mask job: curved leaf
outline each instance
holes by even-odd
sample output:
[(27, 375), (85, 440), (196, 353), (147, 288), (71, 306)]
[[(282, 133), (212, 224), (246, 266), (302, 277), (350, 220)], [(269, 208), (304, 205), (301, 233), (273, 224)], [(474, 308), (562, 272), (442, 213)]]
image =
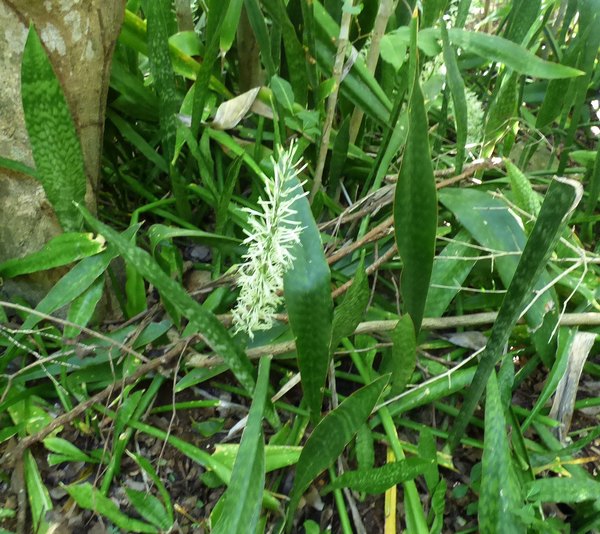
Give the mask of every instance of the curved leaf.
[(66, 265), (101, 252), (105, 249), (104, 239), (99, 236), (94, 237), (91, 233), (68, 232), (59, 235), (49, 241), (38, 251), (23, 257), (8, 260), (0, 264), (0, 276), (10, 278), (26, 274), (45, 270)]
[(389, 375), (384, 375), (358, 390), (345, 400), (334, 410), (324, 417), (314, 430), (304, 446), (297, 465), (296, 476), (290, 497), (287, 519), (288, 531), (291, 527), (293, 515), (304, 492), (315, 478), (335, 461), (371, 413), (389, 380)]

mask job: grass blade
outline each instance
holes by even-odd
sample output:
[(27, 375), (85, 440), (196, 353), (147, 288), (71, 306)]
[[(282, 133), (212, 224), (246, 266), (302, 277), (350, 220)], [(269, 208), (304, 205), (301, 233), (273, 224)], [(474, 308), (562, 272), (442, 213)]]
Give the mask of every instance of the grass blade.
[(21, 76), (21, 89), (24, 117), (36, 167), (36, 176), (40, 181), (64, 231), (79, 231), (82, 226), (82, 216), (74, 206), (73, 201), (83, 204), (86, 191), (86, 177), (82, 153), (78, 135), (61, 87), (34, 27), (31, 26), (23, 53)]
[(360, 427), (368, 418), (389, 380), (389, 374), (378, 378), (368, 385), (358, 390), (340, 404), (338, 408), (329, 413), (316, 427), (304, 446), (297, 465), (296, 476), (290, 497), (287, 519), (288, 532), (292, 525), (292, 518), (302, 495), (316, 476), (332, 464), (341, 453)]
[(551, 252), (564, 223), (581, 198), (583, 189), (578, 182), (561, 178), (555, 178), (548, 189), (537, 221), (525, 248), (499, 311), (488, 342), (483, 352), (473, 380), (465, 395), (464, 403), (456, 419), (449, 437), (449, 445), (452, 450), (459, 442), (482, 394), (495, 364), (500, 359), (503, 349), (522, 310), (522, 304), (532, 289), (545, 264), (546, 259)]
[(44, 534), (49, 531), (50, 527), (45, 518), (46, 513), (53, 508), (51, 499), (48, 491), (43, 481), (39, 470), (37, 464), (30, 451), (26, 450), (24, 454), (23, 459), (23, 470), (29, 501), (34, 531)]
[(228, 488), (222, 498), (223, 502), (220, 519), (213, 530), (213, 534), (227, 534), (233, 532), (254, 532), (260, 513), (265, 480), (265, 464), (264, 441), (261, 424), (267, 396), (270, 362), (270, 358), (264, 357), (260, 361), (257, 383), (248, 417), (248, 422), (243, 434)]

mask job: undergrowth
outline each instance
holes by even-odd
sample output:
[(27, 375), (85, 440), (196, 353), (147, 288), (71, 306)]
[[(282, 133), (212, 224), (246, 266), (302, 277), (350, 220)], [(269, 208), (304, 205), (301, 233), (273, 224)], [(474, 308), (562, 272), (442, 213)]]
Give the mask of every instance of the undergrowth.
[[(597, 478), (599, 297), (598, 198), (600, 191), (599, 67), (600, 4), (599, 0), (482, 2), (472, 1), (394, 2), (242, 0), (195, 2), (176, 20), (170, 1), (129, 2), (113, 61), (106, 116), (101, 185), (94, 214), (84, 207), (85, 180), (77, 133), (39, 38), (32, 27), (23, 56), (23, 106), (39, 179), (65, 231), (36, 254), (0, 263), (3, 279), (66, 266), (66, 273), (39, 304), (4, 298), (0, 363), (0, 532), (346, 532), (596, 532), (600, 527), (600, 482)], [(47, 116), (45, 105), (53, 110), (55, 137), (35, 126)], [(44, 75), (54, 92), (42, 102), (36, 84)]]

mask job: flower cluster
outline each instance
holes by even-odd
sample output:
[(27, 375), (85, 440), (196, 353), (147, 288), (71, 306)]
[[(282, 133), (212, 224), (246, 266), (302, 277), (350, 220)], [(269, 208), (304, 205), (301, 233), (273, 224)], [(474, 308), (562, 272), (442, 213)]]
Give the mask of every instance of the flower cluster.
[(263, 211), (243, 208), (249, 215), (248, 221), (250, 229), (246, 231), (247, 237), (243, 242), (249, 247), (244, 257), (245, 261), (240, 267), (238, 273), (238, 284), (241, 288), (237, 304), (233, 312), (233, 319), (237, 332), (246, 331), (252, 339), (255, 330), (269, 330), (273, 324), (273, 317), (282, 300), (283, 276), (295, 260), (290, 248), (300, 241), (301, 226), (293, 217), (297, 212), (291, 207), (297, 199), (305, 195), (301, 183), (290, 183), (304, 168), (293, 162), (297, 147), (293, 143), (288, 150), (280, 153), (277, 159), (272, 158), (273, 168), (273, 178), (263, 175), (266, 198), (261, 198), (258, 202)]

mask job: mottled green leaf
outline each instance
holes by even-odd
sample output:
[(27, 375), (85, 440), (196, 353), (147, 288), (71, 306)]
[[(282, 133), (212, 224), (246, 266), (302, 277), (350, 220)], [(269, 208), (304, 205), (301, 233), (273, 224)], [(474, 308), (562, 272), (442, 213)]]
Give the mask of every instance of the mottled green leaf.
[(136, 268), (138, 272), (158, 289), (162, 297), (168, 300), (179, 313), (187, 318), (197, 331), (202, 333), (203, 337), (211, 348), (224, 359), (236, 377), (247, 391), (252, 392), (254, 388), (254, 370), (245, 353), (238, 348), (225, 328), (215, 315), (208, 311), (197, 302), (184, 290), (182, 286), (162, 271), (154, 259), (145, 251), (133, 245), (130, 241), (96, 219), (84, 208), (80, 207), (86, 222), (97, 232), (101, 234), (117, 249), (124, 259)]
[(147, 491), (140, 491), (129, 488), (125, 488), (125, 492), (129, 500), (139, 515), (157, 527), (161, 531), (168, 531), (172, 526), (172, 521), (169, 520), (165, 508), (158, 498)]
[(24, 49), (21, 70), (21, 93), (25, 120), (36, 168), (36, 176), (41, 183), (64, 231), (80, 231), (82, 226), (82, 217), (72, 202), (83, 203), (86, 191), (86, 178), (83, 157), (79, 140), (72, 117), (61, 87), (34, 27), (31, 26)]
[(454, 118), (456, 125), (456, 147), (455, 174), (461, 174), (465, 156), (465, 147), (467, 138), (468, 126), (468, 116), (464, 82), (459, 69), (455, 50), (451, 47), (446, 27), (444, 23), (441, 26), (441, 31), (443, 46), (443, 55), (446, 68), (448, 85), (452, 98), (454, 109)]
[[(104, 288), (104, 278), (98, 277), (91, 286), (75, 299), (71, 302), (67, 318), (70, 322), (81, 326), (86, 327), (91, 319), (103, 294)], [(64, 338), (72, 338), (80, 334), (81, 329), (70, 325), (66, 325), (64, 331)]]
[(403, 315), (392, 332), (391, 337), (393, 344), (391, 353), (392, 357), (392, 375), (391, 382), (392, 388), (391, 395), (393, 396), (402, 392), (410, 381), (416, 365), (416, 351), (417, 345), (416, 341), (415, 330), (410, 315)]
[(453, 28), (448, 31), (451, 43), (490, 61), (495, 61), (503, 63), (508, 67), (519, 73), (539, 78), (549, 79), (573, 77), (583, 75), (581, 71), (559, 64), (546, 61), (535, 55), (525, 48), (504, 38), (495, 35)]
[(297, 465), (294, 483), (290, 497), (287, 519), (288, 532), (292, 525), (292, 518), (302, 495), (316, 476), (332, 464), (341, 453), (371, 413), (389, 380), (389, 374), (377, 379), (355, 392), (341, 403), (337, 408), (325, 416), (315, 428), (304, 446)]
[(526, 496), (528, 500), (536, 502), (567, 503), (575, 503), (589, 501), (597, 501), (600, 495), (600, 482), (586, 477), (576, 476), (578, 477), (550, 477), (533, 481), (526, 486)]
[(482, 462), (482, 477), (478, 511), (479, 527), (482, 534), (487, 534), (524, 532), (524, 527), (514, 513), (522, 504), (522, 500), (513, 469), (508, 438), (506, 431), (506, 424), (495, 372), (492, 372), (488, 380), (485, 415), (485, 429), (484, 450)]
[(85, 482), (86, 483), (63, 486), (66, 491), (81, 508), (90, 510), (103, 516), (111, 521), (118, 527), (128, 532), (155, 533), (160, 532), (157, 528), (142, 521), (130, 517), (121, 512), (118, 506), (109, 498), (101, 494), (92, 484)]
[(423, 97), (415, 70), (409, 101), (409, 117), (408, 136), (396, 187), (394, 203), (394, 228), (396, 241), (403, 264), (401, 280), (401, 292), (405, 310), (411, 317), (417, 335), (420, 329), (431, 276), (434, 256), (437, 225), (437, 207), (436, 188), (431, 159), (428, 136), (428, 122)]
[(334, 309), (331, 345), (331, 350), (335, 350), (342, 339), (353, 334), (356, 328), (364, 316), (369, 299), (369, 293), (368, 278), (361, 262), (350, 287), (345, 295), (341, 304)]
[[(329, 350), (332, 332), (333, 304), (330, 289), (330, 271), (324, 253), (318, 229), (306, 197), (301, 197), (294, 202), (292, 207), (296, 212), (295, 219), (303, 229), (300, 236), (300, 243), (294, 245), (291, 250), (295, 260), (292, 267), (284, 274), (284, 294), (291, 328), (296, 339), (297, 356), (305, 399), (310, 411), (313, 421), (317, 422), (320, 416), (323, 393), (330, 355)], [(295, 178), (288, 187), (302, 187)]]
[(432, 464), (432, 460), (425, 460), (418, 458), (412, 458), (404, 460), (388, 463), (381, 467), (369, 469), (360, 469), (352, 471), (347, 471), (330, 484), (322, 492), (327, 493), (335, 489), (340, 488), (348, 487), (355, 491), (359, 491), (371, 494), (378, 494), (383, 493), (392, 486), (411, 480), (424, 473), (427, 468)]
[(578, 182), (561, 178), (555, 178), (548, 189), (538, 218), (523, 252), (492, 329), (489, 340), (480, 358), (476, 373), (470, 386), (466, 392), (463, 405), (456, 419), (449, 438), (450, 447), (454, 448), (460, 440), (477, 405), (495, 365), (500, 359), (513, 327), (522, 311), (523, 303), (530, 293), (545, 266), (545, 262), (552, 251), (564, 224), (582, 196), (582, 188)]

